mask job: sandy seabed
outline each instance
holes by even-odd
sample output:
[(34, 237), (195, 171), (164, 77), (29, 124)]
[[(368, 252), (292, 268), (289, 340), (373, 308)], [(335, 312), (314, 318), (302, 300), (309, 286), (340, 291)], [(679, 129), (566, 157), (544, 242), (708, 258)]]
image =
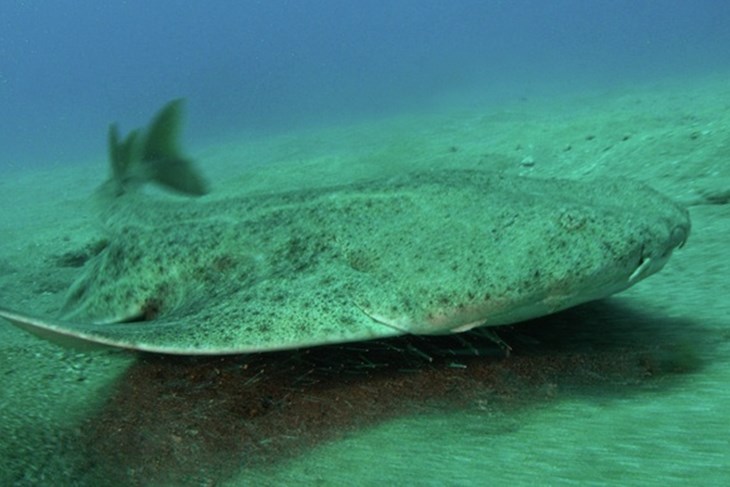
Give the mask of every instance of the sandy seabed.
[[(561, 484), (724, 485), (730, 473), (730, 300), (727, 293), (730, 266), (730, 91), (723, 75), (558, 99), (523, 100), (514, 104), (407, 117), (204, 148), (194, 154), (215, 187), (212, 198), (266, 189), (275, 178), (292, 187), (333, 184), (416, 168), (479, 168), (533, 176), (590, 179), (623, 176), (639, 179), (690, 207), (693, 229), (686, 247), (677, 251), (663, 271), (618, 296), (500, 331), (514, 351), (507, 358), (479, 333), (447, 338), (408, 338), (274, 354), (200, 359), (141, 356), (116, 352), (81, 352), (58, 348), (2, 323), (0, 330), (0, 485), (388, 485), (489, 485)], [(102, 161), (24, 171), (16, 168), (0, 175), (0, 304), (49, 317), (57, 314), (69, 286), (80, 271), (88, 248), (103, 235), (90, 196), (107, 173)]]

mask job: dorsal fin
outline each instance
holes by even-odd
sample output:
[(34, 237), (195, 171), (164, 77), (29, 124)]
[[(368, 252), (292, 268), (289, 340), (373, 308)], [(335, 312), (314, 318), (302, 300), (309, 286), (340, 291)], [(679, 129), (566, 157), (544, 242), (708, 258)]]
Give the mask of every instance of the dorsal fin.
[(182, 119), (182, 99), (176, 99), (165, 105), (155, 116), (144, 133), (138, 129), (131, 132), (121, 141), (116, 123), (110, 125), (108, 137), (110, 166), (116, 194), (121, 194), (133, 188), (135, 184), (154, 182), (170, 189), (190, 195), (199, 196), (208, 192), (207, 183), (197, 170), (191, 160), (183, 155), (178, 146), (178, 135)]
[(154, 161), (162, 159), (183, 159), (179, 152), (177, 139), (182, 121), (182, 111), (183, 99), (177, 99), (168, 103), (157, 113), (148, 127), (142, 155), (143, 162)]

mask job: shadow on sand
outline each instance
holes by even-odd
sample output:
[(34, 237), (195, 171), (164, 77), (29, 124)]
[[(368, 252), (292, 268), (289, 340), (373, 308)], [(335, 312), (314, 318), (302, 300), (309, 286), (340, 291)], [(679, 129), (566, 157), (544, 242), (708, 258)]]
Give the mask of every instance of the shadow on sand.
[(504, 414), (566, 398), (607, 399), (641, 393), (655, 394), (673, 386), (685, 375), (700, 370), (709, 341), (708, 333), (695, 323), (663, 320), (621, 304), (619, 300), (608, 300), (579, 307), (553, 316), (501, 329), (500, 337), (514, 349), (509, 357), (480, 332), (440, 337), (410, 337), (276, 353), (210, 358), (187, 358), (142, 355), (113, 386), (105, 406), (86, 422), (81, 434), (85, 461), (76, 467), (83, 477), (127, 485), (214, 485), (243, 470), (275, 466), (277, 462), (304, 454), (315, 446), (404, 415), (429, 414), (480, 407)]

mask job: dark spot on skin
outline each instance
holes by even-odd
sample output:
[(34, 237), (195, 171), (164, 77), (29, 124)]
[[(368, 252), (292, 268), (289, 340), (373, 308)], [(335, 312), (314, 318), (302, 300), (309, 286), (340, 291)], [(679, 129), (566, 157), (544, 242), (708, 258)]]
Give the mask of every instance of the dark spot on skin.
[(235, 266), (235, 260), (229, 255), (222, 255), (217, 257), (213, 261), (212, 266), (216, 271), (221, 272), (231, 269)]
[(145, 302), (142, 307), (141, 313), (142, 321), (150, 321), (156, 318), (160, 314), (161, 308), (161, 304), (158, 300), (153, 298), (148, 298)]
[(158, 300), (154, 298), (148, 298), (142, 305), (138, 314), (127, 319), (120, 321), (120, 323), (132, 323), (152, 321), (159, 315), (163, 304)]

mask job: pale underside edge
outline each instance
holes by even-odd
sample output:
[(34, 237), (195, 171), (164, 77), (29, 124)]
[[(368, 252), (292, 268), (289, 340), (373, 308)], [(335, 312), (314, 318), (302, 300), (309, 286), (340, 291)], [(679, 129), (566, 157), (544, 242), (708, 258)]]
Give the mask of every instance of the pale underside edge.
[[(0, 308), (0, 317), (5, 319), (15, 326), (45, 340), (61, 346), (81, 350), (120, 349), (131, 351), (176, 355), (230, 355), (250, 353), (279, 351), (314, 346), (330, 345), (340, 343), (352, 342), (352, 338), (345, 337), (324, 342), (287, 343), (279, 346), (269, 344), (265, 347), (243, 346), (228, 348), (206, 348), (180, 347), (144, 344), (107, 337), (94, 333), (94, 328), (106, 327), (115, 325), (94, 325), (70, 323), (59, 320), (44, 318), (21, 313), (5, 308)], [(132, 326), (151, 326), (156, 329), (169, 326), (180, 326), (177, 321), (164, 322), (143, 322), (137, 325), (122, 323), (116, 324), (116, 326), (128, 328)], [(377, 338), (387, 338), (403, 334), (391, 328), (390, 331), (379, 333)]]

